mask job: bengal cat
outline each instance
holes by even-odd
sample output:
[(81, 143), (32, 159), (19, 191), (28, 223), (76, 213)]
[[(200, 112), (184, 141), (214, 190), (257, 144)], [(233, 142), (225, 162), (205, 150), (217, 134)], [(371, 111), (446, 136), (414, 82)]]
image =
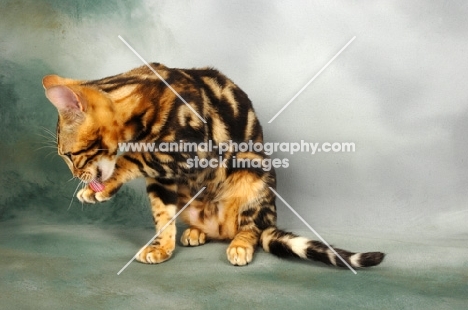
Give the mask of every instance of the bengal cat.
[[(263, 161), (268, 158), (263, 151), (241, 151), (232, 147), (221, 155), (216, 149), (146, 152), (119, 152), (119, 143), (132, 142), (146, 143), (181, 142), (211, 143), (216, 146), (229, 141), (263, 143), (262, 129), (248, 96), (233, 82), (215, 69), (175, 69), (154, 62), (151, 67), (171, 86), (173, 91), (145, 65), (128, 72), (93, 81), (74, 80), (53, 75), (44, 76), (43, 80), (46, 96), (58, 110), (58, 123), (57, 127), (58, 153), (66, 162), (73, 175), (88, 184), (76, 194), (81, 202), (94, 203), (108, 200), (129, 180), (139, 177), (145, 177), (156, 231), (167, 225), (174, 216), (202, 187), (207, 187), (179, 216), (189, 227), (180, 235), (183, 246), (199, 246), (210, 240), (231, 240), (227, 250), (227, 258), (231, 264), (242, 266), (251, 262), (257, 245), (280, 257), (299, 257), (342, 267), (346, 265), (324, 244), (278, 229), (276, 223), (275, 195), (268, 187), (275, 188), (276, 179), (274, 169), (265, 169), (261, 166), (234, 166), (234, 159)], [(162, 263), (170, 258), (176, 246), (176, 227), (173, 221), (137, 258), (141, 263)], [(357, 253), (334, 249), (352, 267), (366, 267), (378, 265), (385, 257), (381, 252)], [(203, 167), (188, 164), (196, 157), (209, 160), (214, 158), (222, 160), (223, 165)], [(180, 98), (184, 98), (192, 110)]]

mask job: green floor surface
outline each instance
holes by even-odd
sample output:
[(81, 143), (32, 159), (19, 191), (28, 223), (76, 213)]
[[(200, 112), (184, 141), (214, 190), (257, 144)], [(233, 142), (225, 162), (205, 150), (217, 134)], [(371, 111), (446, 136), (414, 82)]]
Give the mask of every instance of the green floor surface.
[[(0, 231), (0, 309), (138, 309), (142, 308), (167, 309), (466, 309), (468, 304), (468, 251), (465, 239), (412, 241), (399, 238), (358, 237), (336, 233), (322, 236), (329, 242), (352, 250), (381, 250), (389, 254), (381, 266), (365, 270), (358, 270), (356, 275), (347, 269), (337, 269), (317, 263), (279, 259), (258, 249), (253, 262), (245, 267), (234, 267), (229, 264), (225, 256), (226, 243), (212, 242), (192, 249), (178, 246), (171, 260), (159, 265), (145, 265), (134, 261), (120, 275), (116, 274), (153, 235), (153, 230), (120, 226), (27, 224), (19, 221), (1, 222)], [(311, 235), (306, 230), (301, 233)]]

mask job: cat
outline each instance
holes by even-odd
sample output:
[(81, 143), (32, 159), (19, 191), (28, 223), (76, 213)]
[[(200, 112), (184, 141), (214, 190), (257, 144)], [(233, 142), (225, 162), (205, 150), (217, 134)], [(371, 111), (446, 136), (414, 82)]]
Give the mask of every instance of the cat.
[[(213, 68), (191, 69), (170, 68), (158, 63), (152, 63), (150, 67), (158, 73), (159, 77), (146, 65), (118, 75), (91, 81), (74, 80), (53, 75), (44, 76), (43, 80), (46, 96), (58, 111), (57, 138), (58, 153), (66, 162), (73, 175), (87, 185), (76, 194), (80, 202), (91, 203), (107, 201), (129, 180), (144, 176), (156, 231), (166, 226), (159, 236), (136, 257), (139, 262), (152, 264), (164, 262), (171, 257), (176, 245), (176, 225), (171, 219), (200, 189), (205, 188), (181, 213), (180, 217), (188, 226), (179, 239), (184, 246), (199, 246), (210, 240), (231, 240), (226, 252), (228, 261), (233, 265), (242, 266), (251, 263), (257, 244), (266, 251), (281, 257), (298, 257), (341, 267), (346, 266), (327, 245), (278, 229), (276, 223), (275, 195), (270, 188), (275, 189), (276, 177), (274, 169), (265, 169), (261, 166), (235, 166), (235, 160), (241, 159), (260, 162), (269, 158), (261, 151), (241, 151), (232, 147), (221, 154), (215, 149), (119, 153), (119, 145), (132, 142), (145, 143), (211, 143), (216, 146), (228, 141), (239, 143), (263, 143), (263, 131), (248, 96), (226, 76)], [(353, 268), (379, 265), (385, 256), (380, 252), (357, 253), (334, 249)], [(223, 165), (202, 167), (192, 164), (195, 158), (208, 160), (217, 159)]]

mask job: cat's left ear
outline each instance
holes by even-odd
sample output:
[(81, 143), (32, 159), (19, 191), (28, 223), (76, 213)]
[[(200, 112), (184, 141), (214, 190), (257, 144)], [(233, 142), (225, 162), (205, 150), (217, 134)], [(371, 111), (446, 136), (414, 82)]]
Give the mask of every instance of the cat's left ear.
[(79, 95), (73, 90), (71, 88), (62, 84), (72, 84), (70, 83), (66, 83), (74, 80), (65, 79), (54, 75), (50, 75), (43, 78), (43, 85), (46, 91), (45, 92), (46, 96), (59, 112), (86, 112), (86, 105), (83, 100), (81, 100)]
[(61, 77), (57, 75), (46, 75), (45, 77), (44, 75), (42, 82), (44, 89), (46, 89), (50, 88), (54, 86), (63, 85), (76, 85), (81, 83), (81, 81), (67, 78)]

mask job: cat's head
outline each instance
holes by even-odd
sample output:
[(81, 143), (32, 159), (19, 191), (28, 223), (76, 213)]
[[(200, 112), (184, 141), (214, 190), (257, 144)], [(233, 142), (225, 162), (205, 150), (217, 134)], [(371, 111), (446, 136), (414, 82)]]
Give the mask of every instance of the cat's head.
[(114, 118), (113, 104), (111, 98), (94, 86), (80, 81), (64, 78), (54, 75), (49, 75), (42, 78), (46, 96), (58, 111), (57, 138), (58, 153), (66, 162), (73, 175), (86, 183), (94, 181), (104, 181), (111, 177), (115, 166), (118, 142), (117, 127)]

